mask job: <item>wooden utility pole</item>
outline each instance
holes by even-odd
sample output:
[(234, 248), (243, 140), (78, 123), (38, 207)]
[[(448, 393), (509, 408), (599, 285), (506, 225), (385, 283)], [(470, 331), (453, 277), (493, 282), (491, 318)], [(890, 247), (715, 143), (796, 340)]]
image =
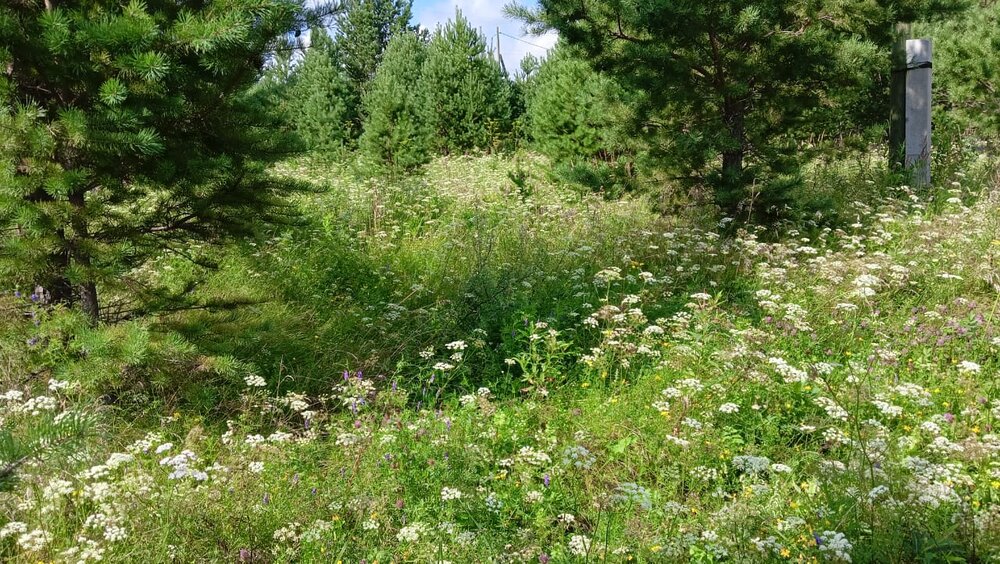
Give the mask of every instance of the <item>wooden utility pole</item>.
[(502, 70), (505, 75), (507, 74), (507, 70), (503, 59), (500, 47), (500, 41), (501, 31), (498, 25), (496, 32), (496, 42), (497, 54), (500, 65)]

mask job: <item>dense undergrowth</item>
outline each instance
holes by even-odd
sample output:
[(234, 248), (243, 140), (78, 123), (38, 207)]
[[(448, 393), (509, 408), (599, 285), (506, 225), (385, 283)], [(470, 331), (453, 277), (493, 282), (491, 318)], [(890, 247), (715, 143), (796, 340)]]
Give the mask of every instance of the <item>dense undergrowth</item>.
[(543, 163), (523, 154), (515, 164), (500, 157), (443, 159), (418, 178), (391, 182), (355, 179), (348, 171), (303, 161), (286, 164), (281, 173), (312, 180), (320, 190), (302, 199), (303, 224), (225, 254), (218, 271), (202, 271), (166, 261), (148, 273), (169, 288), (205, 278), (196, 295), (204, 307), (93, 328), (75, 314), (38, 305), (28, 292), (0, 299), (3, 447), (2, 475), (0, 555), (14, 561), (453, 561), (722, 561), (987, 562), (1000, 558), (1000, 392), (996, 377), (1000, 345), (995, 318), (1000, 300), (1000, 217), (996, 178), (982, 160), (950, 175), (940, 190), (894, 187), (862, 165), (812, 173), (811, 198), (838, 203), (830, 216), (816, 215), (767, 231), (713, 220), (692, 205), (664, 217), (643, 197), (609, 200), (551, 183)]

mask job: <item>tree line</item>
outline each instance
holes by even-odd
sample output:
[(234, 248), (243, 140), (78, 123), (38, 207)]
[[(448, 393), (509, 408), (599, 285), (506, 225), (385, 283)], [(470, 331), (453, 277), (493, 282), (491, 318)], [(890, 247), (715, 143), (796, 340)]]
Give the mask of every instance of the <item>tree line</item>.
[(344, 11), (335, 18), (331, 31), (322, 26), (312, 29), (301, 60), (292, 65), (290, 53), (274, 63), (278, 74), (271, 83), (273, 93), (310, 150), (335, 156), (357, 149), (376, 166), (404, 173), (428, 161), (434, 154), (451, 154), (490, 149), (511, 133), (515, 116), (514, 85), (487, 46), (486, 38), (458, 11), (452, 19), (431, 33), (413, 25), (411, 0), (351, 0), (344, 5)]

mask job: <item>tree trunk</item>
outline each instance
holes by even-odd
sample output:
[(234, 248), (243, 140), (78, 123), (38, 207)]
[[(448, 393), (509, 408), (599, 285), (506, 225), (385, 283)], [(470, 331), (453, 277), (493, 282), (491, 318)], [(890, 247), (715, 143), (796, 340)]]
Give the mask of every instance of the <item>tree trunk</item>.
[(722, 116), (723, 125), (728, 135), (722, 148), (721, 184), (716, 187), (715, 195), (716, 203), (727, 216), (734, 217), (738, 212), (747, 195), (744, 189), (744, 162), (746, 154), (745, 129), (745, 113), (743, 104), (737, 100), (727, 98), (722, 109)]
[(736, 181), (742, 178), (743, 168), (744, 152), (742, 148), (723, 152), (722, 157), (722, 175), (729, 181)]
[(98, 324), (100, 311), (96, 286), (95, 282), (89, 281), (79, 285), (81, 307), (93, 326)]
[[(69, 252), (65, 247), (49, 256), (49, 262), (55, 270), (54, 275), (48, 282), (48, 286), (45, 288), (48, 292), (51, 303), (60, 304), (70, 307), (73, 301), (73, 290), (72, 285), (66, 276), (66, 272), (69, 266), (70, 261)], [(61, 228), (57, 232), (58, 239), (65, 242), (65, 233)]]
[(88, 317), (92, 325), (96, 325), (99, 321), (99, 303), (97, 289), (90, 270), (92, 266), (90, 257), (86, 249), (81, 246), (79, 242), (89, 240), (89, 229), (86, 214), (85, 192), (76, 192), (70, 194), (68, 198), (73, 207), (73, 213), (71, 221), (74, 233), (74, 240), (69, 242), (72, 261), (82, 267), (86, 279), (79, 284), (77, 289), (80, 297), (80, 304), (83, 311)]
[(745, 118), (743, 109), (738, 101), (726, 100), (723, 110), (723, 120), (730, 138), (730, 144), (722, 152), (722, 173), (728, 182), (741, 183), (743, 174), (743, 164), (745, 153)]

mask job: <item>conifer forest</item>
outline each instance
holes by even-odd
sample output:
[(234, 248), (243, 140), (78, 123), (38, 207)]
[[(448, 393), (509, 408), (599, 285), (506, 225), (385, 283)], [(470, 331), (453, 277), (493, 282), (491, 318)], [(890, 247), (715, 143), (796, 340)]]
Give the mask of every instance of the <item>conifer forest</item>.
[(0, 0), (0, 562), (57, 563), (887, 563), (1000, 564), (1000, 0), (122, 0), (120, 0)]

